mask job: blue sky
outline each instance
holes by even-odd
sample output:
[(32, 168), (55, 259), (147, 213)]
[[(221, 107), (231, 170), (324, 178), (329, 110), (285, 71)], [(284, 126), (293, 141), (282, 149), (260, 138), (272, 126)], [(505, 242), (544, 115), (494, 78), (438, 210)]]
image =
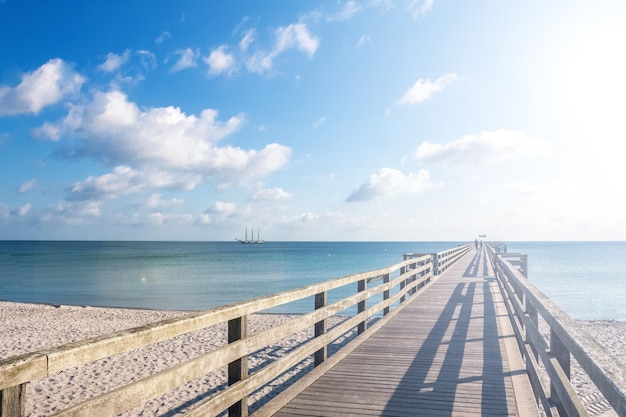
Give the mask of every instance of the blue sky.
[(622, 1), (439, 1), (435, 0), (166, 2), (160, 1), (102, 2), (2, 0), (0, 10), (0, 239), (232, 240), (253, 227), (267, 240), (471, 240), (481, 233), (500, 240), (626, 240), (626, 165), (623, 161), (626, 121), (626, 4)]

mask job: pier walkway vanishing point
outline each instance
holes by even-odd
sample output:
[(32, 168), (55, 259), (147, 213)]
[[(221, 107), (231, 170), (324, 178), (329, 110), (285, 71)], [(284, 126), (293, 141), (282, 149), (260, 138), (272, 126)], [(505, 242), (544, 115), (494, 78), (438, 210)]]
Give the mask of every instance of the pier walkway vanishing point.
[(410, 303), (393, 318), (289, 402), (276, 409), (261, 410), (261, 415), (290, 416), (431, 416), (538, 416), (538, 410), (491, 264), (485, 250), (473, 250), (441, 275), (418, 296), (410, 298)]

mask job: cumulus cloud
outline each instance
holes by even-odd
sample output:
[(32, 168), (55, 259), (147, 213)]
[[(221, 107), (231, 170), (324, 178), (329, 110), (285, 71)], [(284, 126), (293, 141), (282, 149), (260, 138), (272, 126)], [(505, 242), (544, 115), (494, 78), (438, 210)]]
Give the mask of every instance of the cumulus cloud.
[(209, 73), (212, 75), (226, 74), (230, 74), (234, 71), (235, 67), (235, 56), (227, 50), (227, 46), (223, 45), (213, 50), (208, 56), (203, 58), (204, 62), (209, 66)]
[(189, 223), (193, 220), (193, 216), (189, 214), (166, 214), (158, 212), (153, 212), (155, 213), (151, 213), (147, 216), (148, 222), (154, 225), (175, 224), (182, 224)]
[[(174, 175), (168, 172), (156, 171), (140, 171), (124, 165), (115, 167), (112, 172), (98, 176), (90, 176), (83, 181), (77, 182), (69, 189), (68, 201), (98, 201), (117, 198), (121, 196), (137, 193), (145, 189), (167, 189), (178, 190), (183, 189), (187, 190), (195, 188), (202, 178), (198, 175), (180, 174)], [(155, 202), (154, 198), (160, 198), (160, 194), (156, 194), (151, 202)]]
[(127, 49), (120, 55), (110, 52), (108, 53), (104, 62), (98, 66), (98, 69), (104, 72), (113, 72), (119, 70), (123, 65), (129, 61), (131, 50)]
[(171, 71), (174, 72), (189, 68), (196, 67), (197, 65), (197, 60), (200, 54), (198, 50), (193, 51), (190, 47), (185, 49), (179, 49), (174, 53), (179, 56), (178, 60), (172, 68)]
[(85, 180), (81, 182), (76, 182), (71, 188), (70, 200), (101, 200), (105, 198), (115, 198), (121, 195), (131, 194), (136, 192), (143, 188), (144, 184), (137, 181), (137, 172), (128, 166), (120, 166), (115, 168), (113, 172), (99, 176), (90, 176)]
[(249, 58), (246, 64), (248, 70), (257, 73), (263, 73), (272, 69), (274, 60), (281, 54), (290, 49), (294, 48), (307, 54), (311, 58), (315, 53), (319, 46), (319, 39), (311, 34), (306, 24), (302, 23), (297, 23), (275, 29), (275, 43), (273, 49), (269, 52), (265, 52), (257, 51)]
[(160, 208), (166, 208), (175, 206), (183, 204), (184, 200), (175, 198), (167, 200), (162, 198), (162, 194), (158, 193), (153, 193), (155, 194), (150, 195), (145, 204), (146, 207), (151, 209)]
[(549, 143), (544, 140), (533, 138), (520, 131), (504, 130), (484, 131), (478, 134), (468, 135), (448, 143), (433, 143), (426, 141), (419, 145), (414, 154), (414, 158), (421, 162), (439, 162), (451, 165), (470, 165), (481, 164), (512, 159), (520, 157), (537, 157), (549, 155), (551, 150)]
[(355, 1), (349, 0), (351, 1), (346, 2), (343, 8), (339, 12), (332, 14), (328, 16), (327, 21), (331, 22), (338, 21), (343, 21), (348, 20), (354, 16), (361, 8)]
[(231, 180), (260, 177), (281, 168), (287, 163), (291, 149), (280, 144), (272, 143), (259, 150), (246, 150), (238, 147), (217, 145), (221, 139), (239, 130), (245, 119), (243, 114), (234, 116), (224, 122), (218, 121), (218, 111), (206, 108), (198, 115), (187, 115), (178, 108), (172, 106), (141, 109), (121, 91), (114, 90), (109, 92), (97, 92), (90, 103), (71, 106), (67, 116), (59, 122), (46, 124), (33, 132), (38, 136), (58, 140), (66, 135), (78, 138), (81, 144), (72, 153), (72, 157), (92, 157), (110, 165), (123, 165), (153, 172), (176, 172), (218, 177)]
[(397, 170), (389, 168), (382, 168), (376, 174), (372, 174), (367, 182), (358, 187), (345, 201), (349, 202), (368, 201), (380, 197), (391, 197), (402, 194), (418, 194), (426, 191), (436, 186), (431, 182), (429, 172), (423, 168), (416, 173), (410, 173), (406, 175)]
[(217, 215), (221, 217), (226, 217), (230, 216), (234, 214), (236, 209), (236, 204), (217, 201), (205, 212)]
[(201, 225), (206, 225), (211, 224), (215, 222), (215, 220), (222, 220), (226, 218), (231, 217), (235, 214), (236, 210), (236, 204), (217, 201), (219, 202), (216, 202), (204, 212), (204, 214), (200, 215), (197, 220), (197, 223)]
[(438, 78), (435, 81), (420, 79), (398, 100), (398, 105), (413, 104), (422, 102), (426, 100), (435, 93), (440, 91), (449, 85), (457, 81), (458, 77), (455, 73), (451, 73)]
[(276, 188), (272, 189), (263, 189), (256, 192), (252, 196), (252, 200), (262, 200), (273, 201), (284, 200), (292, 198), (293, 194), (285, 191), (281, 188)]
[(21, 83), (14, 87), (0, 86), (0, 115), (14, 115), (28, 113), (38, 114), (44, 107), (56, 104), (68, 97), (78, 93), (85, 81), (84, 77), (73, 70), (71, 66), (60, 59), (56, 57), (32, 72), (23, 75)]

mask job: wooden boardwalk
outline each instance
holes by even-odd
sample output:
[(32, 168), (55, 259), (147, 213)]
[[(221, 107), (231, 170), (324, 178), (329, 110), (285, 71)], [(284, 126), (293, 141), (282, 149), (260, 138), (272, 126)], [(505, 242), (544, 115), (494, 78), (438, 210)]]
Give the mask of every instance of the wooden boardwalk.
[(517, 349), (498, 285), (484, 251), (472, 251), (439, 277), (418, 296), (410, 297), (406, 306), (393, 318), (274, 414), (278, 417), (301, 416), (519, 416), (538, 415), (527, 377)]

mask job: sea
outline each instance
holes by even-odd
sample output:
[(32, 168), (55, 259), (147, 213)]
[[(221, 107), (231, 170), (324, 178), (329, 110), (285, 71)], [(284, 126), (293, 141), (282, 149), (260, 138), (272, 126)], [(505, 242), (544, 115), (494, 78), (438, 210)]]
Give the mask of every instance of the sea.
[[(468, 242), (270, 242), (248, 245), (235, 242), (35, 241), (0, 241), (0, 300), (7, 301), (56, 304), (177, 310), (203, 310), (264, 296), (356, 273), (383, 268), (401, 262), (405, 253), (431, 253), (451, 248)], [(505, 242), (509, 252), (528, 254), (529, 279), (573, 318), (584, 320), (626, 320), (626, 242)], [(312, 300), (304, 300), (275, 308), (271, 312), (299, 314), (312, 310)]]

